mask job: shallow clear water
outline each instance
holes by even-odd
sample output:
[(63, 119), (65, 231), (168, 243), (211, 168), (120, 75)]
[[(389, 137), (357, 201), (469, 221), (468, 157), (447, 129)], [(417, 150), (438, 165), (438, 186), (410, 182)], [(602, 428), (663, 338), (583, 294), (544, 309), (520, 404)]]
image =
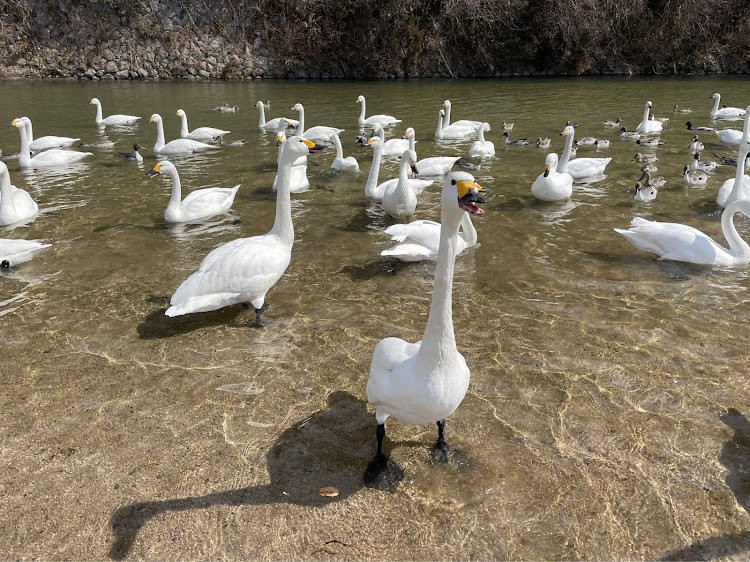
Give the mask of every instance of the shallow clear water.
[[(0, 505), (15, 516), (2, 522), (2, 550), (12, 557), (96, 558), (127, 554), (142, 558), (315, 558), (631, 558), (739, 556), (749, 547), (746, 484), (747, 365), (748, 267), (715, 268), (657, 260), (629, 245), (613, 228), (626, 228), (633, 216), (692, 225), (724, 244), (714, 197), (735, 168), (721, 167), (704, 188), (685, 187), (680, 171), (691, 159), (685, 121), (708, 125), (709, 95), (718, 90), (728, 105), (748, 105), (746, 78), (605, 78), (489, 81), (170, 83), (2, 82), (2, 119), (31, 116), (36, 136), (60, 134), (91, 142), (106, 137), (118, 143), (67, 169), (20, 171), (17, 161), (7, 161), (14, 184), (32, 193), (43, 213), (34, 221), (0, 236), (44, 240), (54, 246), (33, 260), (0, 275), (0, 311), (3, 327), (2, 455), (7, 462)], [(469, 394), (447, 423), (447, 440), (470, 459), (468, 467), (444, 468), (426, 462), (436, 428), (387, 422), (391, 454), (407, 474), (395, 495), (362, 489), (361, 474), (374, 451), (374, 417), (365, 408), (365, 389), (373, 347), (384, 336), (420, 340), (429, 309), (433, 264), (402, 264), (381, 257), (390, 220), (363, 192), (372, 153), (356, 144), (359, 93), (366, 95), (368, 113), (395, 114), (404, 125), (387, 130), (390, 138), (414, 126), (419, 156), (467, 155), (470, 142), (434, 141), (438, 110), (444, 99), (453, 101), (453, 119), (480, 119), (491, 123), (498, 156), (474, 175), (489, 190), (484, 216), (474, 218), (480, 244), (457, 259), (453, 299), (456, 337), (473, 375)], [(272, 100), (266, 117), (296, 117), (290, 106), (304, 103), (307, 123), (342, 127), (343, 154), (357, 157), (360, 175), (332, 171), (333, 150), (309, 157), (310, 190), (292, 196), (296, 236), (291, 266), (268, 295), (267, 328), (247, 326), (254, 314), (240, 307), (171, 319), (163, 316), (170, 296), (210, 250), (232, 239), (267, 232), (274, 219), (275, 137), (258, 131), (255, 100)], [(186, 193), (192, 188), (241, 184), (231, 215), (180, 228), (167, 228), (162, 217), (171, 190), (169, 180), (144, 176), (154, 164), (155, 112), (164, 118), (167, 141), (179, 134), (178, 108), (186, 110), (191, 128), (208, 125), (232, 130), (225, 140), (247, 139), (247, 144), (188, 158), (174, 158)], [(612, 139), (606, 177), (592, 184), (576, 183), (570, 201), (548, 204), (534, 201), (529, 186), (543, 170), (547, 150), (503, 145), (501, 122), (515, 122), (511, 137), (549, 137), (559, 153), (566, 120), (580, 123), (575, 135)], [(620, 117), (634, 130), (649, 99), (656, 116), (668, 116), (656, 162), (667, 183), (653, 203), (633, 202), (636, 146), (600, 123)], [(97, 130), (89, 100), (96, 95), (105, 112), (142, 115), (136, 128)], [(425, 190), (413, 218), (440, 219), (438, 186)], [(135, 141), (147, 147), (145, 164), (123, 163), (111, 153), (130, 150)], [(706, 132), (704, 159), (735, 153)], [(2, 127), (0, 146), (6, 154), (19, 149), (18, 131)], [(228, 392), (218, 387), (251, 381), (260, 394)], [(380, 181), (397, 175), (397, 161), (384, 160)], [(328, 485), (341, 489), (340, 497), (322, 499), (315, 490)], [(137, 525), (127, 506), (150, 501)], [(241, 108), (234, 114), (211, 110), (226, 101)], [(748, 218), (736, 217), (740, 235), (750, 235)], [(688, 115), (671, 112), (674, 104), (694, 109)]]

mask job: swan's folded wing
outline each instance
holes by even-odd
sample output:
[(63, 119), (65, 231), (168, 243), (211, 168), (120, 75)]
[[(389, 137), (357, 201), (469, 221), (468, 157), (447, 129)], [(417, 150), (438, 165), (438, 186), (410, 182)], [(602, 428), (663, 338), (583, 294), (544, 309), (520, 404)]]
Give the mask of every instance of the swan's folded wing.
[(401, 242), (392, 247), (382, 251), (381, 256), (389, 256), (396, 257), (405, 261), (418, 261), (432, 259), (436, 258), (437, 252), (431, 250), (420, 244)]
[(409, 179), (409, 184), (416, 196), (417, 195), (421, 194), (424, 189), (434, 183), (434, 180)]
[(191, 215), (195, 215), (212, 210), (215, 212), (226, 210), (233, 200), (237, 190), (234, 188), (209, 188), (199, 190), (192, 192), (182, 201), (180, 206), (184, 212)]
[(389, 337), (378, 342), (373, 353), (367, 388), (368, 401), (375, 406), (388, 399), (393, 389), (392, 373), (395, 367), (414, 356), (419, 350), (421, 342), (409, 343), (399, 338)]
[(417, 220), (407, 224), (393, 224), (384, 231), (395, 241), (400, 242), (406, 241), (407, 236), (421, 243), (421, 239), (425, 236), (429, 238), (436, 236), (439, 238), (440, 223), (429, 220)]

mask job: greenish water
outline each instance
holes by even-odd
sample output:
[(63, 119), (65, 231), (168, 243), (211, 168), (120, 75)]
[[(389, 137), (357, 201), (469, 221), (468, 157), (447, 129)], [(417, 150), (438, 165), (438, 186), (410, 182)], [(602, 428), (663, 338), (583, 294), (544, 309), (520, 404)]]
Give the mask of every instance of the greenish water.
[[(748, 267), (716, 268), (661, 261), (630, 246), (613, 228), (626, 228), (634, 216), (692, 225), (724, 244), (715, 201), (718, 188), (735, 170), (721, 166), (704, 188), (686, 187), (680, 174), (691, 158), (686, 120), (705, 126), (716, 90), (728, 106), (747, 106), (747, 79), (701, 77), (479, 81), (176, 83), (0, 82), (3, 121), (29, 115), (36, 135), (54, 134), (118, 142), (68, 169), (24, 171), (8, 160), (12, 182), (32, 193), (42, 212), (37, 220), (0, 236), (44, 240), (54, 247), (0, 277), (5, 383), (0, 405), (5, 479), (3, 532), (0, 547), (10, 557), (103, 558), (114, 540), (108, 519), (122, 506), (271, 484), (260, 500), (190, 504), (190, 512), (148, 520), (126, 549), (138, 558), (246, 558), (250, 547), (258, 558), (316, 558), (316, 536), (357, 544), (360, 551), (328, 553), (331, 558), (658, 558), (673, 553), (731, 555), (750, 547), (742, 531), (750, 523), (736, 477), (746, 466), (746, 456), (727, 454), (734, 427), (721, 417), (732, 407), (747, 415)], [(489, 191), (484, 216), (474, 218), (480, 244), (457, 259), (454, 290), (454, 322), (459, 348), (473, 373), (469, 394), (447, 424), (447, 440), (472, 460), (469, 469), (439, 469), (427, 463), (427, 451), (436, 429), (387, 422), (392, 455), (408, 475), (394, 496), (361, 489), (361, 473), (375, 449), (374, 419), (362, 406), (372, 350), (384, 336), (420, 340), (429, 307), (433, 264), (401, 264), (379, 256), (391, 243), (382, 231), (393, 221), (363, 195), (372, 152), (356, 144), (359, 93), (366, 95), (368, 115), (387, 112), (403, 120), (387, 137), (415, 128), (418, 156), (467, 155), (471, 141), (435, 141), (436, 115), (445, 98), (453, 101), (452, 119), (488, 120), (498, 154), (474, 176)], [(333, 149), (307, 159), (311, 190), (292, 196), (296, 235), (291, 266), (268, 295), (267, 328), (247, 327), (253, 313), (239, 307), (173, 319), (163, 316), (171, 294), (217, 244), (268, 231), (274, 219), (275, 136), (258, 130), (256, 100), (272, 100), (266, 117), (296, 117), (290, 106), (304, 103), (307, 124), (340, 126), (344, 155), (358, 158), (360, 175), (331, 171)], [(188, 158), (174, 158), (186, 193), (192, 188), (241, 184), (231, 215), (176, 229), (163, 223), (170, 182), (144, 175), (155, 164), (153, 112), (163, 116), (167, 141), (179, 135), (178, 108), (186, 110), (191, 128), (207, 125), (232, 130), (225, 140), (247, 139), (247, 144)], [(560, 132), (568, 120), (580, 123), (575, 137), (610, 138), (612, 145), (596, 154), (613, 158), (600, 182), (575, 185), (570, 201), (543, 205), (531, 196), (530, 185), (543, 170), (546, 150), (502, 144), (502, 121), (515, 122), (511, 137), (550, 137), (556, 153), (564, 146)], [(630, 130), (639, 123), (646, 99), (666, 122), (656, 172), (668, 181), (653, 203), (635, 203), (631, 195), (640, 167), (631, 161), (637, 147), (600, 123), (620, 116)], [(348, 461), (329, 471), (292, 459), (274, 474), (271, 454), (295, 427), (329, 409), (327, 398), (339, 390), (355, 405), (311, 435), (301, 450), (325, 443)], [(89, 100), (96, 95), (105, 112), (142, 115), (136, 128), (98, 130)], [(423, 192), (413, 219), (439, 219), (440, 192), (437, 186)], [(131, 150), (134, 141), (147, 147), (144, 164), (123, 163), (111, 153)], [(329, 485), (348, 491), (326, 505), (315, 504), (315, 487)], [(705, 132), (704, 159), (736, 153)], [(1, 127), (0, 146), (6, 154), (19, 149), (18, 131)], [(218, 391), (219, 386), (251, 381), (264, 392), (250, 395)], [(67, 449), (78, 453), (42, 464), (37, 450)], [(384, 159), (379, 181), (396, 176), (397, 161)], [(335, 428), (338, 422), (357, 426), (344, 440)], [(240, 106), (235, 114), (211, 110), (223, 102)], [(748, 218), (737, 216), (740, 235), (750, 235)], [(280, 533), (254, 528), (259, 517)], [(55, 532), (55, 541), (35, 535), (38, 529)], [(688, 115), (671, 112), (674, 104), (694, 110)], [(295, 500), (273, 495), (274, 484)], [(578, 156), (593, 156), (593, 147), (581, 147)]]

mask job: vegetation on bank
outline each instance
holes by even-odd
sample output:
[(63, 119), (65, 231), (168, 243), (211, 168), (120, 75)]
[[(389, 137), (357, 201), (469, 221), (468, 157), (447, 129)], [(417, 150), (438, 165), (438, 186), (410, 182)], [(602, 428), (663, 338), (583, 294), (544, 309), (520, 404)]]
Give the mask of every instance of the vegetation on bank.
[(20, 61), (42, 73), (64, 75), (93, 61), (118, 29), (128, 28), (140, 49), (155, 43), (178, 51), (197, 37), (221, 38), (232, 52), (264, 58), (262, 73), (249, 64), (220, 63), (220, 78), (243, 78), (252, 75), (298, 76), (321, 75), (357, 78), (397, 76), (477, 76), (507, 73), (597, 73), (750, 72), (750, 4), (745, 0), (468, 0), (208, 0), (197, 2), (162, 0), (7, 0), (0, 2), (0, 48), (0, 67), (11, 68)]

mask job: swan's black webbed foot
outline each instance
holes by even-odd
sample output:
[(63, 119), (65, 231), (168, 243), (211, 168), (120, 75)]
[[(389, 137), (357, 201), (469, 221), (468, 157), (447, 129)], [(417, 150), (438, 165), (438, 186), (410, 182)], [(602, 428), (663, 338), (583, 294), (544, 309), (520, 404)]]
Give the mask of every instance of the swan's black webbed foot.
[(395, 492), (404, 477), (404, 472), (402, 468), (388, 457), (381, 454), (377, 454), (368, 465), (364, 474), (364, 481), (366, 486), (380, 491)]
[(472, 463), (468, 457), (459, 450), (453, 448), (446, 443), (444, 436), (444, 432), (445, 420), (441, 420), (437, 422), (438, 428), (438, 438), (436, 442), (430, 449), (430, 462), (433, 464), (447, 464), (456, 469), (466, 469), (471, 467)]
[(10, 264), (8, 260), (2, 260), (2, 262), (0, 262), (0, 268), (4, 269), (8, 269), (10, 268)]
[(260, 309), (256, 308), (255, 310), (256, 316), (256, 320), (255, 324), (257, 327), (261, 327), (265, 325), (262, 321), (261, 318), (262, 313), (266, 311), (268, 308), (268, 304), (264, 303)]

